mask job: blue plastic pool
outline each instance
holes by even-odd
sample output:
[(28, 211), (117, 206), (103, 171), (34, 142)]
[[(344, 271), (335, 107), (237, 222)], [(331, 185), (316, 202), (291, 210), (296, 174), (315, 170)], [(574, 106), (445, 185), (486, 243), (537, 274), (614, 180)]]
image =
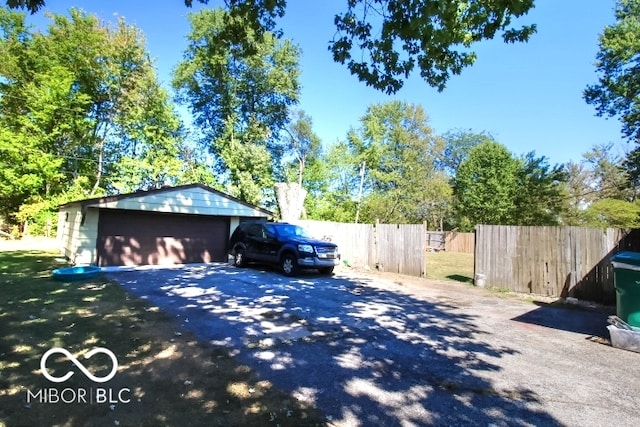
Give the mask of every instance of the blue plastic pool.
[(56, 269), (52, 271), (52, 276), (55, 280), (66, 281), (81, 280), (90, 278), (94, 277), (101, 272), (101, 268), (96, 266), (78, 266), (76, 267), (69, 267)]

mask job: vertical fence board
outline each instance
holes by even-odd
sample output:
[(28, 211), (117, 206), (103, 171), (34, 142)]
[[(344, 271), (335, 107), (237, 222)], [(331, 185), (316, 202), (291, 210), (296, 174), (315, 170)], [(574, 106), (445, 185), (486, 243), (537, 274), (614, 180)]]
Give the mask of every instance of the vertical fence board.
[(475, 233), (469, 233), (453, 232), (451, 231), (444, 233), (444, 248), (447, 252), (468, 253), (474, 253), (475, 243)]
[(425, 253), (426, 243), (426, 235), (423, 225), (415, 225), (405, 224), (401, 225), (391, 224), (376, 224), (375, 231), (377, 238), (376, 254), (378, 267), (391, 272), (416, 276), (420, 277), (424, 276)]

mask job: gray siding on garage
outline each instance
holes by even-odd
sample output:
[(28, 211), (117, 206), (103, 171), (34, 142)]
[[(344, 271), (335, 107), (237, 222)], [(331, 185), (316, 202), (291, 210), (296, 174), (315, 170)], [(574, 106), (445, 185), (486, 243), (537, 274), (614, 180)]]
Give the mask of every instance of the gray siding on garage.
[(175, 214), (113, 209), (101, 209), (98, 227), (98, 236), (96, 244), (98, 265), (103, 266), (132, 265), (156, 265), (226, 261), (230, 222), (230, 217)]

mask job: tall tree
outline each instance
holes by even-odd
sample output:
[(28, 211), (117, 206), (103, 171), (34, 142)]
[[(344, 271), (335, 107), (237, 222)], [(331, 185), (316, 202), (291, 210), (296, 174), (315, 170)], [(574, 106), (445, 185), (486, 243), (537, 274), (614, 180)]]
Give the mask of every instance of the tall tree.
[(476, 224), (516, 224), (514, 199), (518, 188), (518, 181), (519, 163), (505, 147), (497, 142), (488, 141), (480, 144), (473, 148), (466, 159), (459, 167), (454, 180), (454, 195), (456, 199), (455, 212), (457, 226), (463, 231), (471, 231)]
[[(177, 141), (179, 121), (168, 103), (168, 97), (158, 84), (140, 32), (120, 19), (116, 26), (102, 24), (97, 17), (72, 9), (68, 16), (54, 15), (47, 32), (32, 32), (24, 26), (24, 15), (0, 9), (0, 50), (4, 59), (0, 64), (0, 166), (0, 204), (6, 219), (28, 219), (43, 209), (50, 211), (66, 195), (91, 195), (116, 190), (114, 174), (131, 173), (138, 177), (132, 188), (157, 184), (160, 180), (157, 165), (168, 165), (176, 155), (172, 147)], [(146, 164), (137, 164), (139, 157), (147, 157)]]
[(439, 167), (443, 169), (449, 176), (455, 176), (457, 170), (460, 165), (468, 156), (472, 148), (483, 142), (494, 141), (494, 139), (490, 134), (483, 132), (478, 133), (471, 130), (455, 130), (447, 132), (441, 136), (444, 141), (445, 147), (441, 158), (437, 162)]
[(585, 162), (578, 163), (572, 162), (567, 162), (564, 167), (564, 172), (566, 177), (566, 181), (564, 185), (564, 195), (566, 208), (561, 221), (563, 225), (572, 226), (582, 226), (586, 224), (586, 219), (584, 214), (586, 207), (595, 199), (594, 184), (594, 178), (590, 169), (586, 167)]
[(622, 123), (622, 134), (632, 142), (640, 143), (640, 0), (617, 0), (615, 12), (616, 23), (605, 28), (599, 38), (599, 51), (596, 58), (596, 69), (600, 79), (597, 84), (588, 86), (584, 93), (584, 98), (587, 103), (594, 105), (599, 116), (618, 117)]
[(336, 141), (327, 148), (322, 154), (320, 161), (314, 164), (318, 166), (318, 175), (319, 191), (315, 192), (311, 190), (314, 197), (308, 197), (304, 203), (309, 217), (313, 219), (343, 222), (354, 222), (356, 215), (356, 206), (359, 183), (358, 168), (358, 158), (346, 141)]
[(0, 9), (0, 52), (3, 59), (0, 63), (0, 212), (8, 221), (25, 201), (41, 202), (42, 198), (60, 190), (59, 186), (65, 179), (61, 170), (65, 160), (59, 151), (60, 141), (68, 131), (68, 124), (76, 121), (75, 109), (86, 107), (85, 99), (69, 93), (69, 86), (72, 82), (71, 74), (50, 58), (41, 55), (34, 36), (24, 24), (24, 15)]
[(623, 160), (620, 156), (616, 155), (612, 143), (606, 144), (596, 145), (588, 152), (583, 154), (584, 161), (590, 168), (592, 177), (593, 189), (595, 193), (595, 199), (606, 199), (633, 200), (634, 193), (630, 188), (628, 175), (623, 166)]
[(229, 25), (235, 25), (234, 16), (220, 9), (202, 11), (189, 16), (192, 28), (184, 60), (176, 68), (173, 84), (178, 93), (178, 99), (189, 105), (195, 117), (195, 123), (202, 131), (216, 162), (216, 171), (223, 180), (229, 192), (248, 202), (261, 203), (266, 197), (265, 189), (271, 188), (279, 172), (278, 168), (283, 149), (278, 136), (288, 121), (288, 109), (297, 103), (299, 94), (298, 70), (299, 49), (288, 40), (281, 41), (271, 32), (245, 34), (244, 40), (237, 40), (229, 34)]
[(321, 146), (321, 140), (313, 131), (313, 125), (311, 117), (301, 110), (296, 110), (291, 113), (291, 119), (289, 123), (285, 128), (285, 139), (287, 142), (287, 152), (291, 154), (294, 158), (293, 163), (285, 172), (290, 181), (295, 174), (295, 180), (302, 187), (306, 168), (312, 162), (317, 161), (320, 156)]
[[(336, 34), (329, 44), (334, 60), (347, 66), (351, 73), (367, 84), (388, 93), (395, 93), (402, 87), (404, 79), (417, 67), (422, 78), (430, 85), (442, 90), (451, 75), (460, 74), (464, 68), (473, 64), (477, 56), (471, 49), (474, 44), (501, 35), (505, 43), (526, 42), (536, 30), (535, 24), (512, 27), (512, 20), (526, 15), (534, 6), (534, 0), (476, 0), (468, 1), (446, 0), (434, 1), (378, 0), (347, 0), (347, 11), (335, 15)], [(276, 19), (285, 15), (287, 0), (224, 0), (229, 13), (225, 36), (232, 37), (235, 42), (252, 39), (255, 35), (275, 29)], [(15, 8), (22, 7), (34, 13), (45, 4), (45, 0), (7, 0), (8, 5)], [(183, 0), (187, 6), (191, 6), (194, 0)], [(254, 51), (254, 45), (248, 44), (248, 51)], [(206, 5), (210, 0), (196, 0)]]
[(518, 181), (514, 201), (516, 211), (514, 214), (517, 224), (530, 226), (555, 225), (559, 223), (565, 209), (565, 200), (563, 192), (567, 176), (564, 170), (564, 165), (550, 166), (546, 157), (536, 157), (533, 151), (519, 159), (520, 167), (517, 174)]
[(502, 145), (493, 141), (486, 141), (473, 148), (469, 156), (460, 166), (454, 181), (454, 195), (456, 199), (455, 216), (458, 227), (465, 231), (471, 230), (476, 224), (533, 225), (555, 225), (560, 222), (565, 206), (563, 197), (564, 183), (567, 179), (562, 166), (550, 166), (545, 157), (536, 157), (533, 152), (517, 159)]
[[(68, 140), (64, 151), (83, 161), (80, 166), (94, 170), (92, 194), (107, 191), (129, 190), (161, 184), (162, 178), (153, 177), (153, 169), (140, 163), (139, 168), (134, 165), (147, 155), (168, 162), (177, 155), (174, 148), (180, 123), (170, 105), (168, 96), (158, 83), (154, 67), (145, 48), (145, 40), (139, 29), (126, 23), (121, 17), (116, 25), (102, 24), (97, 17), (72, 8), (69, 17), (55, 14), (48, 35), (38, 38), (42, 45), (42, 54), (54, 59), (73, 73), (73, 84), (69, 86), (71, 92), (84, 95), (88, 100), (87, 107), (83, 114), (86, 127), (78, 130), (76, 135)], [(111, 184), (112, 176), (118, 175), (117, 180), (122, 181), (122, 174), (130, 175), (129, 184), (120, 188)]]
[(425, 210), (432, 201), (441, 199), (439, 194), (430, 194), (440, 185), (432, 185), (434, 181), (440, 181), (446, 178), (436, 170), (435, 162), (442, 152), (442, 141), (434, 135), (428, 124), (428, 119), (422, 107), (398, 101), (392, 101), (387, 103), (372, 105), (361, 119), (360, 129), (350, 131), (348, 137), (350, 148), (358, 160), (358, 164), (364, 164), (366, 174), (364, 182), (363, 219), (370, 221), (377, 219), (383, 222), (421, 222), (426, 219)]

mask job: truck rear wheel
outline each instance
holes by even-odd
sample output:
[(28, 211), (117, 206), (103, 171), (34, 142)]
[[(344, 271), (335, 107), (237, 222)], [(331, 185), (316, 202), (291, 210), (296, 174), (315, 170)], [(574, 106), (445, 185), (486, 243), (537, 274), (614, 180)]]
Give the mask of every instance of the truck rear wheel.
[(242, 248), (238, 248), (235, 250), (234, 261), (234, 265), (237, 267), (244, 267), (248, 264), (247, 263), (244, 251)]

